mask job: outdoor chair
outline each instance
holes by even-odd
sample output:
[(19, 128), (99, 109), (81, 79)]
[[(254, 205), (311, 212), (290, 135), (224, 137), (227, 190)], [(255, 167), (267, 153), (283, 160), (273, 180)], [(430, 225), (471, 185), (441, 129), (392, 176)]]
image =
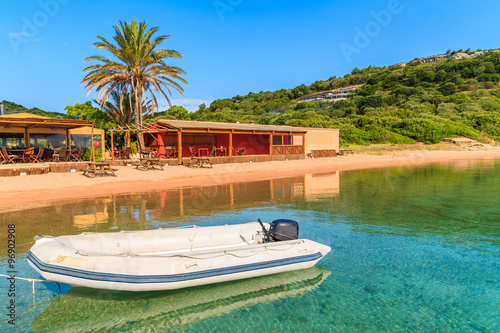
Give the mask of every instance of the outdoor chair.
[(166, 146), (165, 149), (165, 157), (168, 158), (173, 158), (177, 157), (177, 152), (174, 146)]
[(235, 149), (235, 155), (240, 156), (244, 155), (244, 154), (246, 150), (246, 146), (243, 146), (243, 147)]
[(37, 154), (32, 154), (29, 156), (30, 162), (37, 163), (43, 162), (43, 158), (45, 150), (45, 148), (44, 147), (40, 147)]
[(5, 147), (1, 147), (1, 150), (4, 158), (7, 164), (8, 163), (15, 163), (15, 161), (20, 160), (21, 160), (21, 157), (17, 155), (10, 154), (8, 153), (6, 148)]
[(190, 146), (189, 145), (189, 150), (192, 158), (193, 157), (199, 157), (198, 153), (195, 148), (194, 148)]
[(67, 148), (65, 147), (59, 147), (61, 148), (54, 149), (53, 160), (54, 161), (59, 161), (57, 162), (63, 161), (67, 161), (68, 159), (68, 155)]
[(84, 147), (80, 147), (80, 150), (79, 148), (78, 153), (73, 153), (70, 155), (70, 159), (74, 161), (82, 161), (82, 157), (85, 149)]
[(119, 157), (121, 159), (130, 159), (131, 149), (131, 147), (126, 147), (125, 150), (121, 151), (120, 150)]
[(7, 162), (7, 160), (4, 156), (1, 149), (0, 150), (0, 164), (6, 164)]
[(23, 153), (21, 157), (23, 162), (26, 163), (31, 161), (31, 156), (34, 155), (34, 147), (33, 147), (26, 149)]
[(151, 148), (147, 148), (145, 149), (140, 151), (141, 157), (143, 158), (147, 158), (152, 157), (152, 152)]

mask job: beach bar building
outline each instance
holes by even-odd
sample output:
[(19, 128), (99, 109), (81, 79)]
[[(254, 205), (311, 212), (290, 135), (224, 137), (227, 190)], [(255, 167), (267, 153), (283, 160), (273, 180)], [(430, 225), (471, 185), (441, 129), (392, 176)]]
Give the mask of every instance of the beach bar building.
[(91, 135), (94, 134), (94, 148), (102, 150), (105, 145), (104, 138), (105, 140), (104, 130), (93, 128), (93, 123), (89, 121), (66, 119), (57, 119), (40, 116), (29, 113), (19, 113), (8, 115), (0, 116), (0, 145), (9, 149), (25, 149), (35, 147), (35, 154), (38, 148), (43, 147), (50, 150), (55, 148), (64, 147), (70, 148), (73, 147), (90, 147), (92, 140)]
[(156, 123), (145, 124), (143, 128), (112, 129), (110, 133), (127, 131), (134, 132), (144, 132), (145, 144), (149, 149), (156, 151), (159, 158), (176, 158), (179, 164), (193, 155), (215, 157), (212, 163), (255, 162), (303, 158), (314, 150), (326, 150), (331, 151), (339, 149), (339, 131), (335, 129), (320, 129), (269, 125), (230, 123), (188, 121), (159, 119)]

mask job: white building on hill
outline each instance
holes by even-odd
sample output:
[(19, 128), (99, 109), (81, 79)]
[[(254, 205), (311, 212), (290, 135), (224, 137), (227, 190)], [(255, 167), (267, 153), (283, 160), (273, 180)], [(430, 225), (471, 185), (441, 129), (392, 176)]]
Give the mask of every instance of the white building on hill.
[(299, 98), (299, 102), (318, 102), (335, 101), (344, 100), (348, 99), (351, 93), (361, 87), (363, 85), (353, 85), (355, 86), (350, 86), (327, 91), (319, 92), (307, 95)]

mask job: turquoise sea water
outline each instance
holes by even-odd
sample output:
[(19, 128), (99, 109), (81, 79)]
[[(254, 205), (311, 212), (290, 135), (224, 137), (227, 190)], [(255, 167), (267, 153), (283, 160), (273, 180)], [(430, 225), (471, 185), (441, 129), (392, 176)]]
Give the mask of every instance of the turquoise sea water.
[[(61, 235), (92, 231), (136, 230), (195, 224), (201, 225), (243, 223), (260, 218), (265, 221), (281, 218), (292, 218), (300, 222), (300, 236), (330, 245), (333, 250), (313, 269), (233, 282), (167, 292), (121, 293), (36, 282), (34, 295), (31, 282), (16, 280), (16, 327), (7, 323), (8, 283), (4, 277), (0, 285), (0, 331), (31, 332), (91, 332), (333, 332), (500, 332), (500, 160), (477, 161), (463, 161), (425, 166), (389, 168), (303, 176), (298, 177), (123, 196), (113, 196), (0, 214), (0, 225), (5, 240), (9, 223), (16, 226), (17, 276), (29, 278), (40, 278), (27, 264), (25, 254), (31, 246), (35, 235)], [(6, 242), (2, 239), (0, 274), (7, 274)]]

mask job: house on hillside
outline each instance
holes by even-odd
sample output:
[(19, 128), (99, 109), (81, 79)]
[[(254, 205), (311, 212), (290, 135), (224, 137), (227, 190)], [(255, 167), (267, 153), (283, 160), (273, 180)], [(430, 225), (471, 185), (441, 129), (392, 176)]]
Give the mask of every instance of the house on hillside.
[(353, 85), (355, 86), (350, 86), (342, 88), (338, 88), (333, 90), (319, 92), (307, 95), (299, 98), (299, 102), (328, 102), (328, 101), (332, 102), (341, 100), (345, 100), (349, 98), (350, 94), (362, 86), (363, 85)]

